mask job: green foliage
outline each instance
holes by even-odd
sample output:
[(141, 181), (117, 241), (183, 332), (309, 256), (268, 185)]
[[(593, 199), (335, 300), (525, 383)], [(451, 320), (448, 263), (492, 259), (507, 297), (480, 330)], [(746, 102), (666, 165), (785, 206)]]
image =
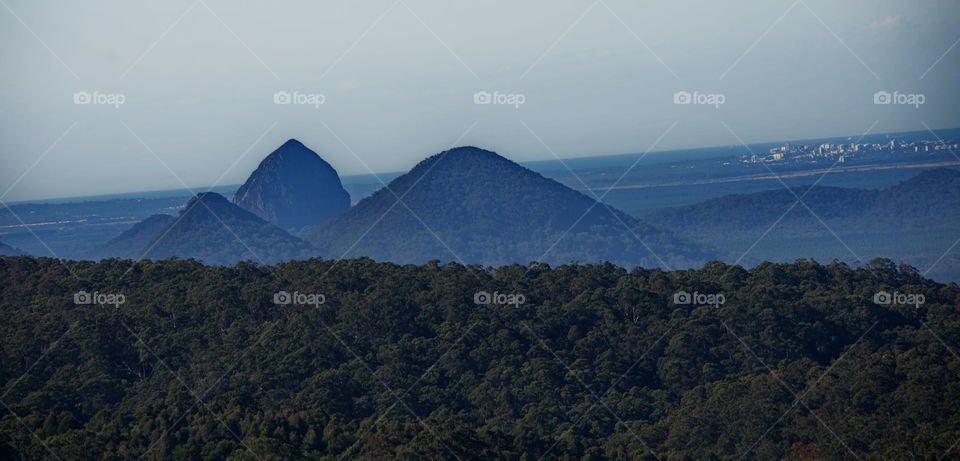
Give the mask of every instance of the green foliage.
[[(615, 265), (521, 266), (399, 265), (363, 259), (210, 267), (191, 260), (71, 262), (23, 257), (0, 257), (0, 382), (5, 406), (0, 417), (0, 457), (7, 459), (339, 459), (660, 459), (665, 460), (744, 459), (940, 459), (960, 437), (960, 360), (939, 340), (956, 349), (960, 335), (960, 287), (926, 281), (915, 270), (880, 260), (858, 270), (836, 263), (762, 264), (751, 270), (715, 263), (690, 271), (626, 270)], [(120, 308), (73, 304), (73, 293), (82, 289), (127, 295)], [(474, 292), (524, 293), (527, 302), (520, 306), (474, 305)], [(272, 303), (277, 290), (326, 294), (320, 307)], [(723, 306), (674, 305), (673, 292), (724, 293)], [(876, 291), (924, 294), (921, 307), (873, 304)]]

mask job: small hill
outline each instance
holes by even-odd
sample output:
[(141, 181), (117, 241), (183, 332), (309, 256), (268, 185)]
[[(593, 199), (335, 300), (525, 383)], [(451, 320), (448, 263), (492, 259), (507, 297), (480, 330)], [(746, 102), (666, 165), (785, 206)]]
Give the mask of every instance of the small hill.
[[(942, 168), (925, 171), (888, 188), (872, 190), (817, 186), (774, 190), (742, 195), (730, 195), (688, 206), (658, 210), (646, 216), (647, 220), (689, 239), (719, 248), (727, 254), (736, 254), (745, 265), (765, 261), (791, 261), (797, 258), (813, 258), (827, 261), (835, 259), (856, 263), (879, 257), (891, 258), (919, 267), (929, 277), (942, 281), (960, 280), (960, 261), (954, 248), (960, 231), (960, 171)], [(795, 195), (803, 198), (803, 204), (797, 204)]]
[(0, 255), (7, 256), (19, 256), (27, 254), (20, 249), (11, 246), (4, 243), (0, 242)]
[(93, 250), (91, 256), (96, 259), (111, 257), (129, 259), (139, 259), (151, 243), (156, 240), (175, 219), (172, 215), (161, 214), (155, 214), (137, 223), (121, 234)]
[[(782, 189), (739, 195), (730, 195), (688, 206), (658, 210), (646, 216), (650, 221), (687, 236), (707, 239), (726, 238), (740, 232), (764, 231), (783, 215), (777, 230), (778, 235), (803, 236), (826, 231), (817, 216), (836, 232), (883, 232), (960, 226), (960, 171), (943, 168), (926, 171), (889, 188), (876, 190), (815, 186), (807, 192), (809, 186), (795, 187), (790, 191)], [(802, 196), (803, 202), (784, 215), (797, 198)], [(816, 217), (810, 213), (803, 204), (810, 207)]]
[(295, 139), (291, 139), (267, 156), (237, 191), (233, 199), (235, 204), (267, 221), (290, 231), (296, 231), (321, 225), (332, 216), (350, 206), (350, 196), (343, 187), (336, 170), (314, 152)]
[(208, 264), (222, 264), (229, 265), (244, 260), (266, 263), (312, 257), (315, 252), (309, 244), (289, 234), (282, 229), (231, 203), (221, 195), (209, 192), (199, 194), (188, 203), (178, 218), (174, 220), (159, 233), (159, 238), (144, 246), (145, 258), (162, 259), (170, 257), (193, 258)]
[[(609, 209), (587, 196), (519, 165), (495, 153), (474, 147), (459, 147), (427, 158), (409, 172), (307, 235), (308, 239), (329, 258), (363, 256), (402, 263), (417, 263), (434, 259), (491, 265), (540, 261), (555, 263), (608, 261), (628, 265), (661, 266), (661, 260), (671, 267), (684, 267), (701, 263), (715, 257), (703, 247), (675, 237), (672, 233), (655, 228), (616, 209)], [(404, 203), (396, 203), (399, 195)]]

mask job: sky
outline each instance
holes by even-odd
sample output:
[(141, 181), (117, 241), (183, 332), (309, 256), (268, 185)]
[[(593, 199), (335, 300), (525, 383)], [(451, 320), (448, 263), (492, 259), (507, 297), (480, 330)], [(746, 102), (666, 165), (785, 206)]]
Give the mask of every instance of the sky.
[(0, 0), (0, 198), (3, 202), (242, 183), (266, 155), (290, 137), (303, 141), (344, 175), (408, 170), (422, 159), (456, 145), (477, 145), (516, 161), (541, 160), (885, 132), (960, 127), (960, 95), (955, 87), (960, 71), (960, 2), (937, 0), (818, 0), (680, 1), (567, 0), (450, 2), (437, 0), (283, 1), (172, 0), (161, 2)]

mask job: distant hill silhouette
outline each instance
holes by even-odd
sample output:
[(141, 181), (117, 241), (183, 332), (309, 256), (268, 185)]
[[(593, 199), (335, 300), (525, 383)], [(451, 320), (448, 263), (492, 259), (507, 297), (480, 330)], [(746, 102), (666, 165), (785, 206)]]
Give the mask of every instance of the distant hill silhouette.
[(332, 216), (350, 206), (350, 196), (343, 187), (336, 170), (314, 152), (295, 139), (291, 139), (267, 156), (234, 195), (233, 202), (261, 218), (287, 230), (294, 231), (321, 225)]
[[(741, 263), (750, 264), (762, 261), (791, 261), (797, 258), (836, 259), (855, 262), (881, 256), (905, 262), (920, 268), (929, 276), (941, 280), (960, 280), (960, 256), (949, 250), (960, 234), (960, 171), (940, 168), (928, 170), (888, 188), (873, 190), (817, 186), (774, 190), (741, 195), (730, 195), (688, 206), (658, 210), (646, 216), (648, 220), (694, 241), (712, 244), (729, 254), (744, 255)], [(803, 198), (803, 203), (791, 207), (796, 201), (795, 195)]]
[(289, 234), (278, 227), (231, 203), (221, 195), (210, 192), (199, 194), (189, 202), (178, 217), (165, 226), (156, 231), (163, 218), (151, 217), (152, 223), (143, 222), (137, 225), (142, 231), (127, 234), (128, 240), (113, 239), (111, 247), (125, 249), (132, 247), (150, 232), (156, 232), (158, 240), (153, 240), (136, 252), (150, 259), (162, 259), (170, 257), (193, 258), (208, 264), (233, 264), (242, 260), (269, 263), (285, 260), (308, 258), (315, 253), (309, 244)]
[[(695, 265), (716, 257), (701, 245), (693, 244), (614, 209), (608, 209), (591, 198), (489, 151), (473, 147), (460, 147), (427, 158), (409, 172), (307, 235), (308, 239), (329, 258), (363, 256), (402, 263), (416, 263), (434, 259), (491, 265), (540, 260), (553, 263), (608, 261), (627, 265), (661, 266), (660, 258), (672, 268)], [(397, 203), (397, 196), (403, 197), (403, 203)]]
[(738, 232), (763, 231), (783, 215), (776, 234), (798, 236), (824, 232), (824, 226), (801, 203), (784, 215), (799, 195), (807, 206), (834, 231), (875, 232), (960, 226), (960, 171), (941, 168), (926, 171), (886, 189), (872, 190), (817, 186), (807, 192), (808, 186), (792, 188), (793, 192), (783, 189), (740, 195), (730, 195), (688, 206), (659, 210), (646, 216), (651, 221), (682, 234), (703, 239), (724, 238)]
[(26, 255), (26, 253), (19, 249), (11, 246), (4, 243), (0, 242), (0, 255), (11, 256), (15, 256)]
[(158, 214), (149, 217), (137, 223), (129, 229), (93, 250), (91, 256), (97, 259), (109, 257), (132, 259), (139, 259), (152, 242), (156, 240), (175, 219), (172, 215)]

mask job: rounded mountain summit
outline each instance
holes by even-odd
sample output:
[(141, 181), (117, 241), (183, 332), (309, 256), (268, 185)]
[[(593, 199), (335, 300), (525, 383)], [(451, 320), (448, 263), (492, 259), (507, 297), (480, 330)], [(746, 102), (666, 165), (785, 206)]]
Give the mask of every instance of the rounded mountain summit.
[(266, 157), (234, 195), (233, 202), (261, 218), (289, 231), (299, 231), (318, 226), (326, 222), (329, 218), (350, 206), (350, 196), (343, 187), (336, 170), (316, 153), (295, 139), (290, 139)]

